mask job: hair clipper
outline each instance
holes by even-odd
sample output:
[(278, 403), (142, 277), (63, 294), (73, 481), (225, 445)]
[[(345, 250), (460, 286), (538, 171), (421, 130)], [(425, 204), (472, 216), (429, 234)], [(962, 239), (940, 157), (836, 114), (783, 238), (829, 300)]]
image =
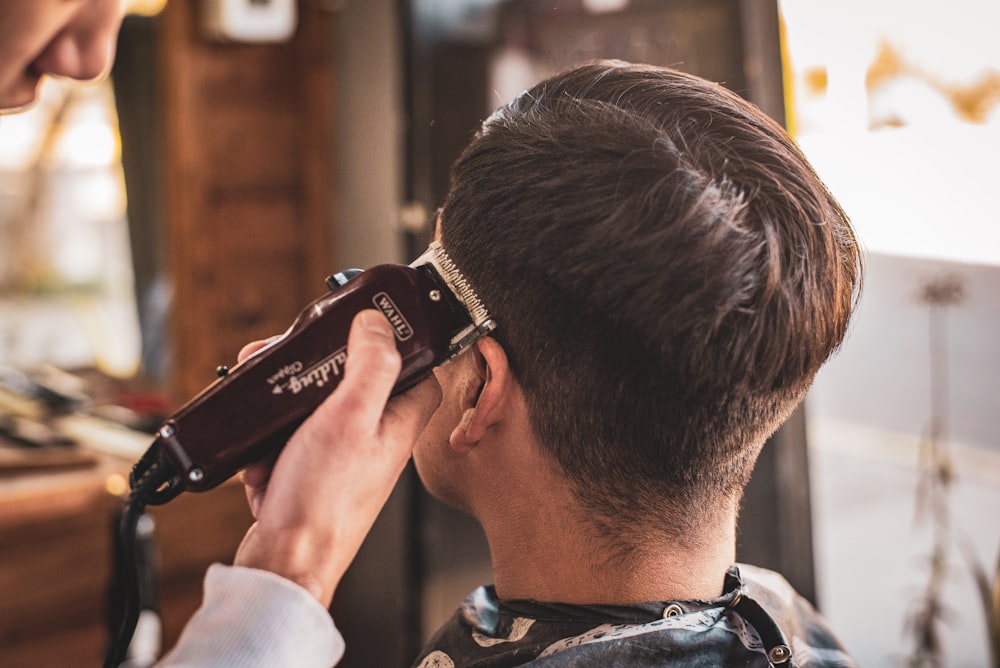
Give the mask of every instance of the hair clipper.
[(281, 448), (294, 431), (339, 384), (347, 355), (347, 337), (354, 315), (363, 309), (378, 308), (392, 324), (403, 367), (392, 394), (401, 393), (425, 377), (432, 368), (451, 359), (495, 327), (489, 312), (437, 242), (410, 265), (379, 265), (363, 272), (355, 269), (326, 279), (331, 291), (307, 306), (285, 333), (229, 370), (220, 371), (221, 377), (174, 413), (160, 428), (152, 445), (132, 471), (132, 488), (155, 464), (166, 459), (171, 477), (154, 491), (149, 503), (165, 503), (183, 490), (200, 491), (211, 489), (251, 463)]

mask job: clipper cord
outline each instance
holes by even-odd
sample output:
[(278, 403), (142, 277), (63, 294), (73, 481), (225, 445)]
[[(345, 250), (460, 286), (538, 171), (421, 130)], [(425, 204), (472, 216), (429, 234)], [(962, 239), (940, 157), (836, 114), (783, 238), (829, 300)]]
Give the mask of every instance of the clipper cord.
[(132, 489), (125, 501), (118, 528), (119, 534), (119, 562), (122, 570), (120, 576), (124, 591), (124, 597), (121, 622), (117, 634), (111, 641), (103, 664), (104, 668), (119, 668), (125, 660), (139, 618), (141, 602), (140, 579), (136, 541), (137, 527), (147, 505), (160, 505), (176, 497), (183, 489), (182, 479), (178, 476), (174, 467), (157, 439), (133, 468), (130, 479)]

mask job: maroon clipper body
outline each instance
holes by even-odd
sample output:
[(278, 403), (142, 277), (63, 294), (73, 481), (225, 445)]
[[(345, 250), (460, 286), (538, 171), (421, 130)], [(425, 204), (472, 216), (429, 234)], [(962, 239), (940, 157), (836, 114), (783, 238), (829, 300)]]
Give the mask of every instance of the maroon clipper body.
[(168, 486), (176, 488), (167, 500), (183, 490), (200, 491), (211, 489), (251, 463), (281, 448), (291, 434), (339, 384), (347, 357), (347, 336), (355, 313), (370, 308), (380, 309), (392, 325), (403, 366), (393, 394), (401, 393), (424, 378), (432, 368), (451, 359), (495, 327), (491, 317), (474, 292), (436, 242), (411, 265), (379, 265), (348, 279), (340, 274), (343, 283), (309, 305), (284, 334), (237, 365), (174, 413), (159, 430), (153, 445), (133, 472), (133, 483), (148, 463), (165, 453), (176, 473)]

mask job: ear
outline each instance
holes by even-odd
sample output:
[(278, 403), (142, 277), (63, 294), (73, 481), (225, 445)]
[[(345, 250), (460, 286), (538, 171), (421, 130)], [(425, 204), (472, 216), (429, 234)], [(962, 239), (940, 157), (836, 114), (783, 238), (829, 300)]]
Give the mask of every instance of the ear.
[(510, 393), (513, 389), (513, 382), (505, 350), (491, 337), (485, 337), (478, 340), (469, 354), (473, 356), (474, 372), (475, 376), (471, 378), (463, 399), (463, 412), (459, 423), (453, 431), (450, 440), (452, 446), (456, 451), (465, 452), (476, 446), (486, 435), (490, 428), (502, 421), (509, 404)]

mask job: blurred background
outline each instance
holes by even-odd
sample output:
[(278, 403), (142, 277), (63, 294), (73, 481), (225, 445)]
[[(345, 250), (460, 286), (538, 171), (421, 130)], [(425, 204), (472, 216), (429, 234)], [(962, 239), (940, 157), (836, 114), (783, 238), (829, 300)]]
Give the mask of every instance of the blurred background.
[[(49, 81), (32, 112), (0, 118), (0, 539), (6, 547), (0, 561), (0, 652), (6, 665), (58, 666), (102, 656), (114, 578), (110, 529), (127, 471), (162, 418), (213, 380), (217, 365), (231, 364), (243, 343), (283, 331), (302, 306), (323, 293), (323, 277), (343, 268), (411, 260), (428, 241), (432, 213), (444, 196), (449, 165), (487, 113), (539, 79), (580, 61), (605, 57), (675, 66), (725, 84), (785, 124), (849, 214), (868, 252), (867, 280), (858, 315), (844, 347), (820, 374), (804, 406), (768, 445), (746, 500), (740, 531), (740, 558), (779, 569), (823, 611), (861, 666), (1000, 666), (1000, 382), (1000, 222), (996, 204), (1000, 135), (1000, 4), (986, 0), (918, 3), (896, 0), (355, 0), (246, 1), (269, 11), (293, 10), (293, 31), (248, 35), (208, 21), (212, 0), (133, 1), (111, 79), (88, 87)], [(408, 471), (337, 598), (335, 614), (349, 640), (345, 666), (403, 666), (469, 590), (490, 578), (488, 554), (477, 526), (428, 498)], [(159, 641), (169, 646), (200, 598), (201, 575), (210, 561), (228, 561), (250, 520), (234, 483), (157, 509), (151, 563), (158, 585)]]
[(782, 0), (780, 6), (786, 27), (786, 92), (794, 118), (791, 128), (806, 154), (849, 213), (868, 251), (868, 274), (860, 311), (843, 351), (822, 371), (807, 401), (818, 586), (822, 607), (862, 665), (897, 665), (913, 652), (917, 635), (937, 628), (941, 665), (967, 666), (990, 665), (988, 624), (996, 643), (998, 616), (984, 614), (983, 596), (997, 604), (997, 569), (1000, 545), (1000, 430), (997, 416), (1000, 316), (1000, 231), (993, 184), (1000, 148), (1000, 44), (988, 36), (1000, 20), (1000, 7), (991, 2), (909, 3), (896, 1), (824, 3)]

